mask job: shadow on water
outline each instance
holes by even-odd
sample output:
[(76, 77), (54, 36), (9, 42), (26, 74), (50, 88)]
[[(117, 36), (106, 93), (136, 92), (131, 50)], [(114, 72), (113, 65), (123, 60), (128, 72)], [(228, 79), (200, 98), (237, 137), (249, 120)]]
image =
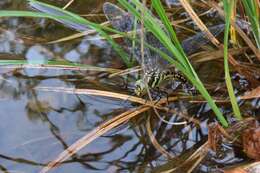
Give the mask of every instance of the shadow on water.
[[(64, 70), (17, 68), (1, 68), (0, 85), (0, 120), (0, 169), (4, 172), (37, 172), (50, 161), (69, 146), (103, 122), (135, 106), (128, 101), (116, 100), (102, 97), (38, 91), (32, 88), (39, 87), (89, 88), (114, 91), (133, 92), (126, 89), (121, 79), (106, 79), (106, 74), (98, 72), (83, 72)], [(185, 111), (191, 116), (200, 119), (200, 127), (192, 123), (176, 126), (160, 122), (154, 113), (150, 111), (128, 122), (99, 138), (51, 172), (149, 172), (158, 169), (158, 165), (163, 165), (168, 162), (172, 164), (170, 159), (165, 158), (152, 144), (145, 125), (149, 115), (153, 117), (150, 121), (152, 131), (159, 144), (181, 161), (184, 154), (189, 155), (207, 140), (207, 123), (213, 121), (212, 113), (209, 107), (203, 103), (191, 104), (184, 100), (168, 105), (173, 109), (180, 111)], [(84, 38), (63, 43), (48, 45), (43, 43), (69, 35), (74, 32), (55, 22), (43, 19), (8, 18), (0, 18), (0, 57), (4, 59), (22, 59), (42, 61), (57, 59), (65, 59), (73, 62), (77, 62), (104, 67), (122, 67), (121, 63), (117, 61), (115, 53), (105, 41), (90, 41)], [(244, 156), (237, 156), (230, 147), (226, 147), (221, 156), (209, 156), (198, 168), (197, 172), (208, 172), (218, 166), (226, 166), (246, 160)], [(102, 7), (103, 1), (90, 1), (92, 8), (83, 1), (77, 1), (73, 7), (75, 11), (85, 13), (99, 13), (100, 9), (93, 12), (93, 8)], [(210, 66), (198, 67), (202, 72), (202, 77), (209, 82), (219, 80), (220, 77), (206, 72), (214, 70), (219, 74), (221, 62), (213, 62)], [(0, 2), (0, 9), (25, 9), (29, 7), (22, 1), (10, 1), (6, 0)], [(246, 114), (257, 115), (257, 106), (260, 100), (254, 100), (253, 102), (243, 101), (239, 103)], [(170, 121), (183, 121), (175, 115), (169, 116), (165, 113), (161, 115)], [(230, 111), (225, 104), (221, 107), (228, 117)], [(239, 86), (241, 78), (237, 77)]]

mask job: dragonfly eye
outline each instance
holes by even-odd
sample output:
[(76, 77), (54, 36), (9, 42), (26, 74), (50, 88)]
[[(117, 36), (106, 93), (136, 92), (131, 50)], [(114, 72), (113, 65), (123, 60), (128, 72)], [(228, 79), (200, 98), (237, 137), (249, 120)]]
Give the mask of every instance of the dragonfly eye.
[(135, 93), (137, 96), (141, 96), (145, 94), (144, 90), (145, 92), (145, 85), (142, 79), (141, 79), (137, 81), (136, 80), (135, 87)]

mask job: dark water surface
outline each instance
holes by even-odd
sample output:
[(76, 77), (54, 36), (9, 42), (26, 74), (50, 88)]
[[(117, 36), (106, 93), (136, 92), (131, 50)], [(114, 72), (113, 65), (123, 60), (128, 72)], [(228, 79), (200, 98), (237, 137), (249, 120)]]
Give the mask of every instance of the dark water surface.
[[(133, 89), (125, 89), (122, 78), (106, 79), (106, 74), (94, 72), (83, 72), (64, 70), (17, 68), (16, 69), (0, 67), (0, 171), (5, 172), (39, 172), (47, 163), (56, 158), (58, 154), (103, 122), (112, 118), (127, 110), (136, 106), (131, 102), (102, 97), (80, 95), (34, 90), (33, 87), (55, 87), (96, 89), (133, 94)], [(159, 121), (151, 110), (148, 114), (143, 114), (97, 139), (60, 166), (52, 171), (56, 173), (84, 172), (149, 172), (170, 161), (159, 153), (152, 144), (145, 127), (148, 115), (152, 116), (151, 123), (154, 135), (160, 144), (169, 152), (176, 156), (189, 155), (207, 140), (207, 124), (214, 119), (212, 112), (206, 104), (190, 104), (185, 101), (179, 101), (169, 106), (180, 111), (187, 111), (190, 116), (200, 118), (202, 124), (198, 127), (191, 123), (183, 126), (168, 125)], [(123, 65), (109, 45), (104, 41), (98, 40), (90, 41), (87, 37), (63, 43), (48, 45), (44, 43), (75, 33), (75, 31), (70, 30), (55, 22), (43, 19), (13, 18), (0, 18), (0, 59), (32, 60), (43, 61), (57, 59), (65, 59), (70, 61), (98, 66), (117, 68)], [(197, 172), (208, 172), (212, 169), (243, 161), (245, 157), (234, 157), (233, 151), (226, 147), (222, 157), (210, 159), (211, 155), (198, 167)], [(75, 1), (72, 10), (80, 14), (100, 13), (103, 1)], [(216, 62), (206, 66), (199, 66), (200, 71), (205, 71), (200, 75), (209, 82), (219, 80), (223, 83), (221, 64)], [(0, 9), (6, 9), (25, 10), (29, 8), (25, 1), (1, 0)], [(240, 101), (244, 113), (256, 115), (259, 104), (258, 99), (251, 102)], [(166, 118), (171, 121), (182, 120), (174, 115)], [(226, 115), (230, 117), (230, 110), (224, 105), (223, 110)], [(96, 16), (95, 21), (101, 22), (104, 18)], [(52, 3), (60, 4), (55, 1), (48, 1)]]

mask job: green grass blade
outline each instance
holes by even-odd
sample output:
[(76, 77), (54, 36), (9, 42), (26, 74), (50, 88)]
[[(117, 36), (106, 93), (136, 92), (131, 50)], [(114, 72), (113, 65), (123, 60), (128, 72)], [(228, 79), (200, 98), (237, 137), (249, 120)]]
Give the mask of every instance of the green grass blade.
[(260, 23), (259, 25), (260, 18), (259, 9), (258, 4), (259, 6), (259, 0), (258, 2), (255, 0), (242, 0), (245, 10), (251, 24), (252, 29), (253, 33), (258, 49), (260, 49)]
[(224, 41), (224, 61), (225, 79), (226, 83), (228, 91), (228, 92), (231, 102), (234, 114), (237, 120), (241, 120), (242, 118), (237, 102), (237, 100), (235, 96), (230, 75), (228, 61), (228, 39), (230, 23), (231, 14), (234, 7), (234, 0), (232, 0), (228, 2), (227, 0), (223, 0), (224, 4), (225, 18), (225, 24)]
[(46, 61), (45, 62), (34, 60), (36, 61), (20, 60), (2, 60), (4, 59), (0, 60), (0, 66), (14, 66), (15, 69), (17, 65), (20, 68), (21, 65), (24, 68), (32, 68), (36, 67), (45, 68), (60, 69), (64, 69), (80, 71), (84, 70), (93, 71), (105, 72), (114, 73), (119, 71), (119, 70), (111, 68), (105, 68), (94, 66), (76, 63), (72, 63), (67, 61), (54, 61), (56, 60)]
[(28, 0), (30, 6), (39, 10), (42, 9), (41, 11), (44, 11), (44, 13), (47, 13), (58, 16), (68, 16), (78, 21), (80, 21), (84, 22), (85, 20), (84, 18), (78, 15), (63, 9), (52, 5), (35, 0)]
[(152, 0), (152, 5), (154, 9), (155, 9), (161, 20), (164, 25), (169, 33), (175, 46), (177, 47), (177, 49), (183, 53), (184, 56), (186, 54), (184, 53), (181, 45), (174, 30), (173, 31), (173, 27), (171, 25), (170, 20), (169, 20), (163, 7), (161, 1), (156, 0)]

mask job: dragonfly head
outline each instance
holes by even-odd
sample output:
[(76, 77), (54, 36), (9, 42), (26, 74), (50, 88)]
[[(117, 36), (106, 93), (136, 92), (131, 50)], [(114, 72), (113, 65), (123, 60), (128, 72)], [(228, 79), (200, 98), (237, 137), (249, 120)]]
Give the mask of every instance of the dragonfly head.
[(146, 90), (146, 86), (143, 80), (141, 79), (139, 80), (137, 80), (135, 84), (135, 94), (138, 96), (143, 96), (144, 95)]

